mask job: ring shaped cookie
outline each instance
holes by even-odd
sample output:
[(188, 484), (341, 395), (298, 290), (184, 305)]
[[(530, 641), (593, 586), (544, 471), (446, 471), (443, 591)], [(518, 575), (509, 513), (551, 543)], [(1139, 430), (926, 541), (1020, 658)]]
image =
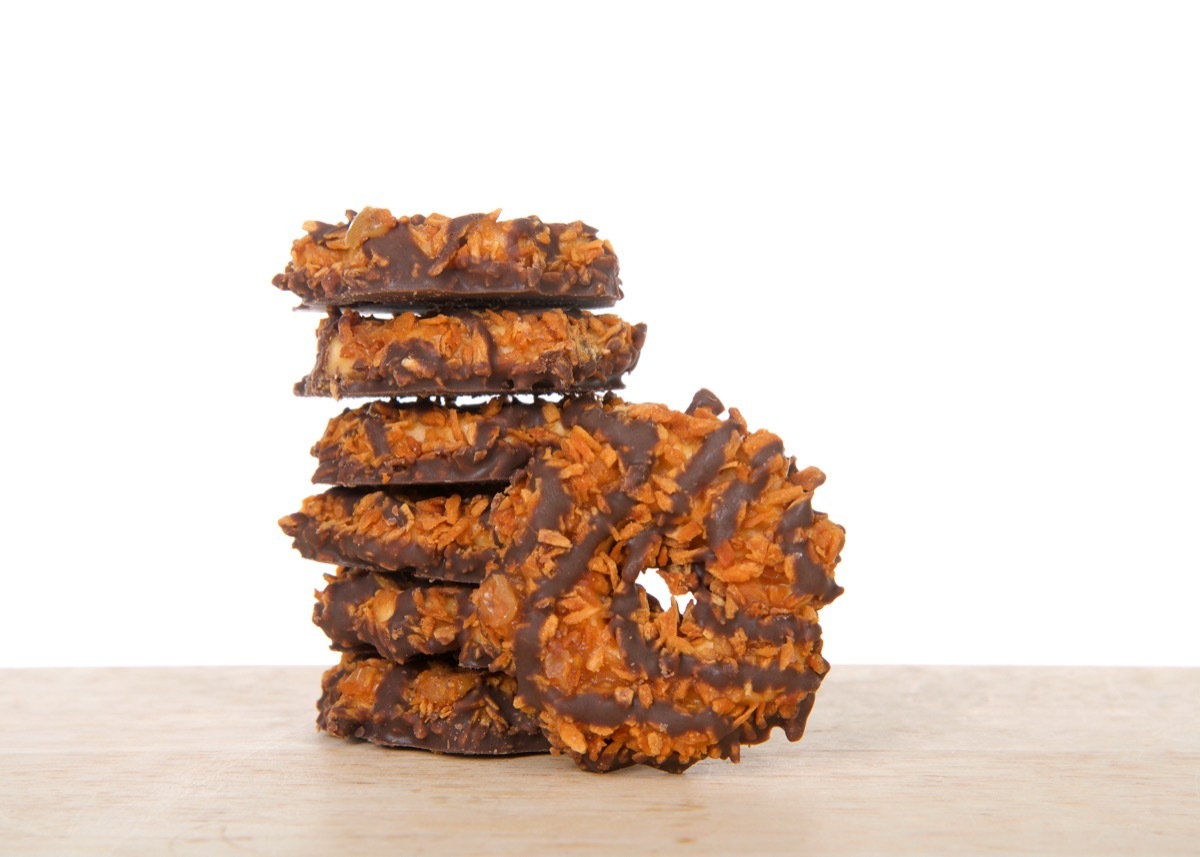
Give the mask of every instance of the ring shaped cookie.
[[(552, 745), (588, 770), (604, 771), (639, 763), (677, 772), (706, 757), (738, 758), (740, 745), (764, 741), (773, 726), (781, 726), (792, 741), (798, 739), (827, 664), (821, 656), (817, 610), (842, 592), (833, 575), (845, 532), (811, 507), (812, 492), (825, 478), (816, 468), (797, 470), (774, 434), (750, 431), (736, 410), (724, 421), (716, 398), (699, 394), (687, 414), (656, 405), (624, 405), (584, 412), (560, 444), (542, 452), (493, 505), (491, 521), (505, 553), (475, 595), (482, 631), (499, 655), (492, 666), (516, 674), (519, 706), (537, 716)], [(643, 569), (658, 569), (676, 595), (689, 590), (696, 599), (681, 616), (674, 602), (665, 610), (636, 582)]]

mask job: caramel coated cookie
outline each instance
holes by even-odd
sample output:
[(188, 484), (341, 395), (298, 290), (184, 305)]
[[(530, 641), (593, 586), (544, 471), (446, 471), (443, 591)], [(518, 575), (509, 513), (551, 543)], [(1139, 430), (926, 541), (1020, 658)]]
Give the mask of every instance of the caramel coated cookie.
[(312, 482), (341, 485), (404, 485), (506, 481), (528, 462), (535, 448), (548, 444), (556, 427), (557, 406), (548, 402), (526, 403), (497, 396), (481, 406), (453, 407), (426, 401), (402, 404), (392, 401), (376, 401), (344, 412), (330, 420), (324, 433), (311, 450), (319, 463)]
[[(779, 438), (765, 431), (750, 432), (737, 411), (721, 421), (719, 403), (710, 395), (698, 396), (691, 413), (678, 413), (660, 405), (627, 405), (584, 413), (561, 443), (534, 457), (528, 468), (493, 505), (489, 521), (504, 552), (476, 594), (477, 616), (496, 657), (492, 667), (514, 673), (518, 682), (518, 704), (536, 718), (554, 746), (588, 770), (605, 771), (639, 763), (677, 772), (707, 757), (738, 758), (740, 745), (761, 742), (778, 725), (792, 741), (798, 739), (827, 665), (822, 656), (817, 610), (841, 593), (834, 576), (845, 532), (811, 507), (812, 493), (825, 477), (814, 468), (799, 470), (784, 454)], [(674, 602), (664, 610), (636, 582), (644, 569), (658, 569), (675, 594), (693, 593), (695, 600), (681, 615)]]
[(291, 263), (272, 283), (299, 296), (305, 304), (339, 306), (378, 304), (394, 306), (492, 304), (535, 304), (580, 307), (610, 306), (621, 297), (617, 259), (609, 242), (599, 239), (595, 229), (580, 222), (547, 224), (535, 217), (499, 220), (499, 211), (449, 218), (439, 214), (393, 217), (387, 209), (365, 208), (360, 212), (347, 211), (348, 222), (334, 225), (316, 222), (305, 223), (306, 236), (293, 243)]
[(645, 325), (631, 325), (616, 316), (553, 309), (536, 311), (461, 311), (422, 316), (409, 312), (386, 318), (365, 317), (351, 310), (333, 312), (317, 326), (318, 354), (313, 371), (294, 387), (297, 395), (343, 397), (473, 395), (540, 392), (570, 393), (620, 388), (622, 376), (635, 367), (645, 338)]
[(312, 481), (320, 483), (369, 486), (507, 482), (538, 450), (560, 442), (579, 413), (590, 408), (608, 406), (621, 401), (609, 395), (603, 404), (592, 397), (566, 399), (558, 403), (544, 400), (527, 403), (507, 397), (496, 397), (479, 406), (456, 406), (424, 401), (411, 403), (375, 402), (345, 411), (332, 419), (311, 453), (320, 461)]
[(549, 748), (534, 720), (513, 706), (514, 681), (510, 676), (461, 668), (437, 659), (401, 665), (378, 657), (349, 654), (324, 674), (318, 709), (318, 726), (333, 736), (358, 738), (385, 746), (417, 748), (443, 753), (469, 755), (508, 755), (544, 752)]
[(377, 653), (390, 660), (402, 663), (421, 656), (442, 655), (455, 658), (461, 667), (486, 668), (491, 660), (480, 635), (472, 597), (474, 586), (427, 583), (411, 579), (404, 575), (386, 574), (359, 569), (339, 568), (336, 575), (326, 575), (326, 588), (318, 593), (312, 621), (330, 637), (333, 649), (346, 652)]
[(279, 520), (279, 525), (293, 540), (293, 545), (306, 559), (382, 571), (406, 571), (417, 577), (455, 582), (479, 583), (482, 579), (485, 565), (495, 558), (497, 545), (490, 528), (483, 522), (493, 495), (464, 496), (460, 494), (419, 497), (385, 491), (367, 491), (338, 488), (305, 499), (300, 510)]

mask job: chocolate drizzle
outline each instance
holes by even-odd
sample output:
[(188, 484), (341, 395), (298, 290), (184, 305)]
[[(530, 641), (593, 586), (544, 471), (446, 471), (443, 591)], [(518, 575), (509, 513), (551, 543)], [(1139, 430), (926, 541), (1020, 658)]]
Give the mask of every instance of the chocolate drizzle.
[(772, 458), (782, 455), (782, 444), (774, 440), (757, 452), (750, 462), (752, 472), (748, 482), (732, 481), (714, 504), (706, 523), (707, 540), (710, 549), (716, 549), (730, 540), (739, 527), (746, 505), (761, 494), (770, 476), (768, 468)]
[(803, 529), (812, 525), (816, 516), (811, 505), (811, 497), (807, 497), (792, 505), (781, 517), (776, 528), (776, 535), (784, 552), (792, 561), (795, 578), (794, 589), (799, 593), (811, 595), (815, 603), (825, 606), (842, 594), (845, 590), (825, 573), (821, 566), (810, 557), (802, 533)]
[(690, 416), (695, 414), (701, 408), (706, 408), (715, 416), (719, 416), (725, 409), (723, 404), (719, 398), (711, 391), (706, 388), (701, 388), (694, 396), (685, 413)]

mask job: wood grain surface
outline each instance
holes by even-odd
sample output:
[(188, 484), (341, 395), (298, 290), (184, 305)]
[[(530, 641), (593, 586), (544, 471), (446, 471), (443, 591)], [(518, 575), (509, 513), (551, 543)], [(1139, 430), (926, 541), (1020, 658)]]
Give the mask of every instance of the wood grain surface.
[(835, 667), (821, 690), (804, 741), (789, 745), (779, 732), (769, 744), (745, 749), (741, 765), (708, 761), (679, 776), (641, 768), (607, 775), (584, 774), (565, 758), (468, 759), (378, 748), (319, 735), (313, 724), (320, 668), (206, 668), (0, 671), (0, 854), (522, 854), (938, 854), (1198, 854), (1200, 844), (1200, 669)]

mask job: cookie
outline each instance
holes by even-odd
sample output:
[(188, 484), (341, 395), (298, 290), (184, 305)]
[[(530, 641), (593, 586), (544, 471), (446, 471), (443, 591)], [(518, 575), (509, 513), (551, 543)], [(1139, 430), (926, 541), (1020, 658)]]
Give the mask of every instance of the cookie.
[(499, 396), (480, 406), (452, 407), (425, 401), (401, 404), (394, 401), (376, 401), (344, 412), (330, 420), (324, 433), (310, 451), (319, 463), (311, 481), (315, 483), (356, 486), (472, 483), (506, 481), (528, 461), (535, 447), (549, 443), (546, 410), (557, 411), (557, 406), (548, 402), (527, 403)]
[(421, 578), (455, 582), (480, 583), (486, 564), (496, 558), (497, 545), (485, 519), (492, 495), (463, 495), (455, 493), (422, 497), (414, 494), (335, 488), (304, 500), (301, 510), (278, 521), (284, 532), (293, 539), (293, 546), (307, 559), (380, 571), (404, 571)]
[[(516, 675), (522, 707), (537, 719), (554, 746), (587, 770), (606, 771), (638, 763), (678, 772), (706, 757), (738, 758), (741, 746), (764, 740), (779, 725), (790, 740), (798, 739), (828, 663), (822, 657), (817, 610), (841, 594), (834, 576), (845, 531), (812, 508), (812, 494), (825, 478), (816, 468), (797, 469), (774, 434), (749, 431), (738, 411), (721, 421), (716, 400), (699, 403), (690, 415), (652, 404), (590, 410), (578, 420), (562, 443), (539, 455), (492, 506), (488, 521), (504, 551), (476, 594), (477, 616), (498, 668)], [(662, 610), (636, 581), (645, 569), (658, 569), (676, 595), (689, 591), (696, 600), (681, 614), (674, 603)]]
[(323, 675), (317, 727), (336, 737), (357, 738), (385, 746), (416, 748), (442, 753), (466, 755), (509, 755), (545, 752), (549, 747), (533, 719), (513, 706), (515, 683), (510, 676), (465, 669), (437, 659), (401, 665), (378, 657), (350, 654)]
[(333, 649), (345, 652), (377, 653), (387, 659), (402, 663), (422, 656), (441, 655), (455, 658), (461, 667), (487, 668), (492, 658), (484, 649), (475, 618), (471, 586), (420, 582), (405, 575), (386, 574), (342, 567), (333, 575), (326, 575), (326, 588), (317, 594), (312, 620), (330, 639)]
[(422, 316), (409, 312), (386, 318), (365, 317), (351, 310), (333, 312), (321, 321), (317, 331), (318, 353), (313, 371), (294, 387), (297, 395), (343, 397), (477, 395), (540, 392), (569, 393), (620, 388), (622, 376), (635, 367), (645, 338), (645, 325), (632, 325), (615, 316), (552, 309), (527, 311), (501, 310), (460, 311)]
[(375, 304), (395, 306), (533, 304), (578, 307), (608, 307), (621, 297), (617, 258), (609, 242), (597, 238), (596, 230), (580, 222), (547, 224), (535, 217), (499, 220), (499, 211), (449, 218), (439, 214), (394, 217), (385, 209), (365, 208), (360, 212), (347, 211), (348, 222), (335, 225), (316, 222), (305, 223), (306, 236), (293, 243), (292, 260), (272, 284), (299, 296), (304, 304), (336, 306)]
[[(592, 397), (572, 398), (557, 402), (542, 400), (528, 403), (508, 397), (496, 397), (481, 405), (458, 406), (426, 401), (407, 403), (379, 401), (347, 410), (330, 420), (323, 435), (311, 450), (319, 463), (312, 482), (349, 486), (418, 485), (506, 482), (527, 463), (537, 449), (559, 442), (580, 411), (606, 405)], [(605, 402), (618, 404), (620, 400), (609, 395)]]

